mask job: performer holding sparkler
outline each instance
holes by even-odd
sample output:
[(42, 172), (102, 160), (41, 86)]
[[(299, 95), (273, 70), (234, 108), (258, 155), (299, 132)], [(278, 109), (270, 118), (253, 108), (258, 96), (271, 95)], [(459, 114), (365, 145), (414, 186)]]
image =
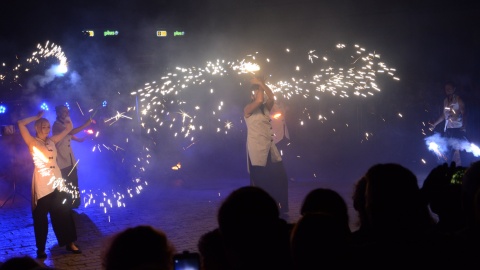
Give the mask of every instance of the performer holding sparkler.
[(251, 79), (251, 102), (244, 107), (244, 116), (247, 127), (247, 159), (251, 185), (260, 187), (269, 193), (277, 202), (280, 212), (285, 215), (288, 211), (288, 178), (283, 163), (282, 158), (274, 142), (273, 133), (270, 116), (270, 111), (274, 104), (274, 95), (271, 89), (265, 83), (265, 78), (255, 77)]
[[(81, 252), (74, 243), (77, 239), (76, 229), (70, 208), (63, 203), (64, 196), (60, 195), (69, 187), (64, 187), (64, 179), (62, 179), (60, 170), (56, 162), (57, 152), (55, 143), (59, 141), (72, 130), (72, 124), (68, 117), (64, 119), (65, 127), (64, 131), (56, 135), (49, 137), (50, 129), (50, 124), (48, 120), (42, 117), (44, 112), (40, 111), (36, 116), (32, 116), (18, 121), (18, 125), (21, 136), (27, 145), (34, 161), (34, 170), (32, 180), (32, 212), (37, 251), (37, 258), (43, 259), (47, 257), (45, 249), (48, 232), (48, 215), (50, 212), (51, 223), (58, 241), (58, 246), (66, 246), (67, 250), (77, 254)], [(32, 136), (26, 126), (35, 120), (35, 127), (36, 135)]]
[[(433, 131), (437, 125), (444, 121), (445, 121), (444, 132), (444, 137), (448, 139), (449, 148), (450, 152), (453, 151), (453, 155), (449, 154), (448, 158), (458, 166), (462, 166), (460, 152), (461, 151), (460, 146), (462, 141), (466, 141), (466, 118), (465, 120), (466, 113), (464, 101), (455, 93), (456, 88), (453, 82), (447, 82), (444, 86), (446, 97), (443, 103), (444, 106), (443, 113), (431, 126)], [(455, 139), (453, 141), (449, 139)]]
[[(56, 146), (58, 150), (57, 162), (61, 170), (62, 176), (66, 181), (66, 185), (71, 185), (71, 189), (76, 191), (73, 196), (67, 196), (67, 204), (73, 208), (78, 208), (81, 202), (80, 197), (78, 181), (77, 164), (71, 145), (71, 140), (83, 142), (85, 138), (79, 138), (74, 136), (93, 122), (92, 118), (90, 118), (82, 125), (73, 129), (61, 140), (56, 143)], [(66, 106), (60, 105), (55, 108), (57, 117), (53, 127), (53, 135), (59, 134), (65, 130), (65, 119), (69, 118), (69, 110)]]

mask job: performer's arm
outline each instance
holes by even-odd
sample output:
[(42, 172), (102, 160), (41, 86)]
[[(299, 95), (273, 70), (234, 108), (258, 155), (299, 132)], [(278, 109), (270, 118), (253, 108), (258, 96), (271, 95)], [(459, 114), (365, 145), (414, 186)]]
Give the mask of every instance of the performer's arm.
[(440, 123), (445, 120), (445, 116), (442, 114), (432, 125), (432, 130), (435, 129), (436, 126)]
[[(443, 112), (438, 119), (432, 124), (431, 125), (431, 130), (434, 130), (436, 126), (440, 123), (445, 120), (445, 115)], [(444, 100), (444, 105), (443, 110), (444, 110), (447, 104), (446, 100)]]
[(84, 138), (86, 137), (80, 138), (74, 135), (72, 135), (71, 139), (78, 142), (82, 142), (86, 139)]
[(266, 84), (265, 82), (265, 78), (253, 78), (256, 79), (258, 83), (263, 90), (267, 96), (268, 97), (265, 103), (265, 105), (269, 111), (273, 108), (274, 103), (275, 99), (273, 92)]
[(460, 112), (462, 115), (463, 120), (462, 121), (463, 126), (461, 128), (462, 131), (466, 131), (466, 114), (465, 105), (463, 101), (460, 97), (457, 97)]
[(260, 88), (255, 91), (255, 99), (244, 107), (244, 115), (246, 118), (250, 117), (253, 112), (260, 106), (263, 104), (264, 100), (264, 91)]
[(22, 137), (26, 144), (29, 145), (36, 139), (31, 135), (26, 126), (27, 125), (30, 123), (39, 119), (43, 116), (44, 112), (42, 109), (37, 115), (25, 118), (26, 119), (22, 119), (17, 122), (18, 124), (19, 130)]
[(84, 124), (76, 128), (72, 129), (72, 131), (68, 134), (73, 135), (74, 135), (78, 133), (84, 129), (86, 127), (91, 124), (93, 120), (92, 119), (88, 119)]

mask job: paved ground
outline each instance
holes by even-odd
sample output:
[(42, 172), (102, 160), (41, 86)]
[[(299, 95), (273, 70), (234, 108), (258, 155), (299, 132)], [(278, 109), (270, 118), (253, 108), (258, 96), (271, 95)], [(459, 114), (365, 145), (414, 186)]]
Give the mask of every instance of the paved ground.
[[(216, 227), (216, 212), (223, 199), (234, 189), (248, 184), (248, 179), (217, 179), (209, 182), (198, 180), (187, 183), (177, 180), (165, 185), (151, 185), (139, 194), (125, 200), (125, 207), (110, 206), (100, 207), (100, 203), (96, 202), (87, 207), (82, 207), (76, 211), (75, 217), (78, 235), (77, 244), (83, 249), (83, 254), (72, 254), (57, 245), (53, 231), (50, 226), (48, 237), (47, 248), (48, 259), (42, 261), (45, 265), (59, 269), (101, 269), (101, 254), (106, 241), (109, 236), (126, 228), (138, 225), (149, 224), (164, 231), (179, 252), (184, 250), (197, 251), (197, 241), (202, 234)], [(0, 261), (4, 261), (11, 257), (28, 255), (34, 257), (36, 252), (30, 208), (30, 203), (23, 194), (17, 193), (14, 200), (8, 197), (8, 193), (1, 192), (0, 205), (5, 204), (0, 210)], [(305, 195), (312, 189), (318, 187), (328, 187), (333, 188), (343, 195), (349, 205), (352, 186), (314, 179), (291, 180), (289, 187), (289, 195), (291, 206), (287, 221), (294, 222), (299, 218), (299, 207)], [(23, 193), (28, 195), (28, 190), (24, 189)]]

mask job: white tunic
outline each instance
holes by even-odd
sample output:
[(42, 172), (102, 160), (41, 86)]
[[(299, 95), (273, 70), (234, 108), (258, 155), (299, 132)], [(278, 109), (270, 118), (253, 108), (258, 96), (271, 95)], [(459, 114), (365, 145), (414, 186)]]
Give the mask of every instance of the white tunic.
[[(282, 160), (281, 156), (274, 142), (273, 137), (274, 136), (268, 110), (265, 106), (261, 106), (254, 111), (249, 117), (245, 117), (245, 121), (247, 126), (247, 169), (248, 167), (248, 158), (253, 166), (266, 166), (269, 152), (271, 157), (271, 162), (278, 162)], [(262, 114), (261, 107), (264, 110)]]
[(447, 98), (446, 100), (445, 98), (444, 104), (445, 126), (444, 131), (448, 128), (461, 128), (463, 125), (463, 118), (458, 101), (458, 98), (455, 94), (450, 103)]
[(32, 156), (34, 164), (34, 170), (32, 180), (32, 210), (36, 207), (38, 200), (51, 193), (57, 188), (59, 191), (63, 183), (60, 169), (57, 165), (56, 159), (57, 151), (54, 142), (48, 138), (45, 142), (36, 137), (31, 146), (29, 144), (29, 150)]
[[(76, 163), (76, 160), (73, 152), (71, 146), (71, 139), (72, 135), (67, 134), (63, 139), (59, 141), (56, 145), (58, 153), (57, 160), (58, 166), (62, 169), (72, 166)], [(55, 135), (61, 133), (66, 128), (64, 124), (57, 120), (57, 121), (54, 122), (53, 129), (53, 134)]]

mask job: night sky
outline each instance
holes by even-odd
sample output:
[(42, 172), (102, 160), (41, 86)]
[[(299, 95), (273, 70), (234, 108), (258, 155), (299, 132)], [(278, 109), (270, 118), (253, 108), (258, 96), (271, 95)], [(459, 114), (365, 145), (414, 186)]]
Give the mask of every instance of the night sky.
[[(480, 85), (480, 31), (478, 25), (479, 1), (390, 1), (370, 0), (366, 1), (254, 0), (237, 1), (231, 0), (186, 0), (18, 1), (6, 0), (0, 6), (0, 62), (7, 64), (0, 72), (8, 74), (11, 66), (29, 57), (39, 44), (49, 41), (61, 46), (68, 60), (69, 74), (45, 84), (26, 90), (28, 83), (35, 75), (44, 74), (45, 66), (36, 67), (14, 82), (8, 77), (0, 83), (0, 103), (18, 107), (15, 111), (0, 117), (3, 126), (14, 123), (18, 117), (36, 110), (35, 106), (43, 99), (56, 103), (70, 102), (80, 104), (72, 108), (72, 120), (79, 122), (85, 117), (78, 108), (96, 108), (105, 100), (110, 104), (96, 115), (100, 123), (95, 126), (102, 135), (78, 147), (79, 156), (98, 163), (103, 158), (92, 157), (92, 148), (105, 140), (120, 144), (125, 142), (125, 133), (134, 132), (140, 145), (129, 145), (122, 154), (113, 154), (107, 168), (137, 157), (147, 144), (154, 148), (156, 169), (164, 170), (167, 176), (172, 174), (170, 167), (181, 161), (186, 174), (226, 177), (230, 175), (245, 177), (245, 127), (241, 120), (244, 100), (236, 89), (246, 78), (215, 78), (208, 83), (220, 89), (227, 104), (223, 116), (232, 120), (235, 127), (227, 135), (206, 131), (199, 133), (194, 142), (175, 138), (160, 128), (155, 136), (140, 127), (141, 120), (139, 114), (131, 113), (132, 120), (120, 126), (102, 122), (138, 103), (130, 93), (144, 87), (146, 82), (157, 81), (177, 67), (203, 66), (205, 62), (220, 59), (236, 60), (257, 52), (274, 60), (264, 71), (273, 81), (288, 80), (295, 75), (295, 66), (305, 61), (308, 50), (315, 50), (319, 56), (332, 54), (336, 44), (357, 44), (381, 55), (381, 59), (395, 69), (400, 82), (378, 78), (382, 92), (372, 97), (340, 99), (324, 96), (319, 103), (295, 97), (287, 102), (290, 110), (285, 117), (291, 133), (291, 146), (285, 146), (285, 163), (292, 177), (311, 177), (348, 178), (349, 182), (357, 179), (371, 164), (379, 162), (399, 162), (423, 176), (439, 161), (425, 146), (424, 137), (431, 135), (423, 124), (436, 119), (442, 110), (443, 82), (450, 80), (455, 81), (459, 92), (467, 101), (470, 140), (480, 140), (479, 129), (475, 125), (480, 119), (478, 110)], [(305, 107), (312, 113), (335, 111), (326, 122), (316, 121), (300, 124), (306, 118)], [(182, 96), (188, 103), (191, 98), (208, 106), (214, 97), (197, 94), (206, 89), (199, 87), (197, 92)], [(156, 37), (157, 30), (184, 32), (184, 36)], [(102, 35), (107, 30), (120, 32), (114, 37)], [(95, 37), (84, 36), (83, 30), (94, 30)], [(107, 178), (109, 173), (95, 170), (96, 175)], [(292, 53), (286, 55), (285, 48), (291, 49)], [(137, 174), (126, 167), (126, 173)], [(82, 166), (89, 167), (89, 162), (84, 161)], [(332, 62), (340, 65), (339, 57)], [(371, 132), (367, 140), (365, 132)]]

